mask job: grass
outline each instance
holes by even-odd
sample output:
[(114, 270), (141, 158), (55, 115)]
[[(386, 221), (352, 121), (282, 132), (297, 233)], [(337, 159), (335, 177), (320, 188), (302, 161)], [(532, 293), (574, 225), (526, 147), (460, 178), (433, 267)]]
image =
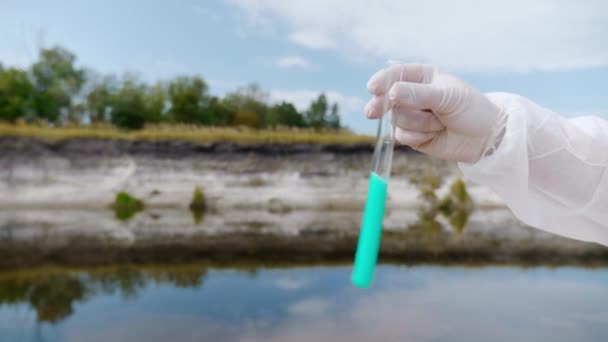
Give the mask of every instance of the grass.
[(219, 142), (228, 142), (244, 144), (267, 143), (302, 143), (323, 144), (334, 143), (338, 144), (373, 143), (374, 138), (370, 136), (359, 135), (344, 131), (316, 131), (309, 129), (279, 128), (277, 129), (257, 130), (244, 127), (215, 127), (188, 125), (152, 125), (136, 131), (124, 131), (108, 125), (74, 126), (51, 127), (43, 124), (28, 124), (22, 123), (14, 124), (0, 123), (0, 136), (32, 137), (48, 141), (56, 141), (77, 138), (89, 138), (123, 140), (146, 140), (151, 141), (174, 140), (182, 140), (202, 143)]

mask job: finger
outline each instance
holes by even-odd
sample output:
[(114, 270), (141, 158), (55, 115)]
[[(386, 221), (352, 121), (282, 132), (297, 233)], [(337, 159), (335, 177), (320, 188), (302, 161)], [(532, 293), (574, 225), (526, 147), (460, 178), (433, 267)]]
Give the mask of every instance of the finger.
[(367, 104), (365, 108), (365, 113), (367, 117), (371, 119), (375, 119), (381, 117), (388, 109), (388, 101), (386, 101), (386, 97), (383, 95), (379, 96), (374, 96)]
[(393, 111), (393, 116), (395, 121), (395, 125), (403, 129), (421, 132), (437, 132), (443, 130), (444, 126), (435, 116), (432, 112), (425, 111), (401, 107), (396, 107)]
[(395, 139), (402, 144), (410, 146), (413, 148), (417, 148), (427, 143), (436, 137), (438, 133), (434, 132), (429, 133), (427, 132), (420, 132), (402, 129), (403, 128), (397, 128), (395, 134)]
[(369, 92), (375, 95), (380, 95), (385, 94), (393, 83), (403, 81), (418, 83), (430, 83), (436, 70), (433, 66), (422, 64), (396, 64), (375, 73), (368, 81), (367, 86)]
[(414, 83), (408, 82), (396, 82), (391, 88), (389, 92), (389, 99), (394, 105), (409, 108), (422, 110), (427, 109), (431, 109), (431, 110), (439, 108), (444, 100), (445, 90), (429, 84)]

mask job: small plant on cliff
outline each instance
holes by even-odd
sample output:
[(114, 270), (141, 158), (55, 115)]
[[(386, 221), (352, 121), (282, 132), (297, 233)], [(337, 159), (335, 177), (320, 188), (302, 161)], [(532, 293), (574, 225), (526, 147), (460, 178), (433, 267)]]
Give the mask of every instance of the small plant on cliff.
[(194, 190), (192, 198), (189, 207), (192, 213), (195, 223), (198, 224), (203, 220), (204, 213), (207, 208), (206, 199), (203, 191), (201, 187), (197, 186)]
[(461, 179), (457, 179), (450, 187), (450, 192), (440, 201), (439, 205), (439, 209), (444, 215), (449, 216), (449, 214), (456, 210), (465, 210), (469, 211), (472, 207), (472, 200), (466, 189), (465, 183)]
[(473, 204), (472, 200), (466, 189), (466, 185), (462, 179), (457, 179), (450, 187), (450, 191), (440, 202), (438, 208), (441, 213), (449, 219), (450, 223), (457, 233), (461, 233), (466, 225), (469, 216), (472, 210)]
[(440, 176), (430, 173), (419, 173), (410, 179), (410, 182), (416, 185), (420, 191), (420, 198), (423, 200), (420, 208), (419, 215), (421, 222), (431, 222), (440, 213), (447, 218), (453, 229), (459, 234), (464, 230), (473, 207), (473, 202), (466, 189), (466, 185), (462, 179), (458, 179), (451, 184), (449, 191), (446, 196), (440, 199), (436, 196), (436, 191), (440, 186), (442, 181)]
[(116, 195), (114, 203), (111, 206), (115, 213), (116, 218), (123, 221), (127, 220), (131, 218), (137, 213), (143, 210), (144, 204), (142, 200), (137, 198), (126, 192), (121, 192)]

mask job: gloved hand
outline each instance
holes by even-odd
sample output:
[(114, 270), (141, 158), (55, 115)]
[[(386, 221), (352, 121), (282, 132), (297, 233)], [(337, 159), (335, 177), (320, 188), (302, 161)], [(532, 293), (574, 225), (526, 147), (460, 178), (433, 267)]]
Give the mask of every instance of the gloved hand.
[(373, 75), (368, 82), (368, 90), (373, 94), (373, 98), (367, 105), (365, 111), (368, 118), (378, 118), (394, 105), (393, 122), (396, 126), (395, 139), (399, 142), (429, 155), (442, 159), (470, 163), (474, 163), (497, 147), (504, 132), (506, 121), (506, 112), (490, 101), (488, 97), (456, 77), (440, 71), (436, 68), (429, 65), (411, 64), (399, 64), (380, 71)]

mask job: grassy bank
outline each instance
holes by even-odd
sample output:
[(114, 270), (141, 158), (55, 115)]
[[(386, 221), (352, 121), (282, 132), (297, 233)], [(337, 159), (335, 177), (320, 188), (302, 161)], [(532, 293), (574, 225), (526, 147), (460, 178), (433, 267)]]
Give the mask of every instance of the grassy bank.
[(132, 131), (120, 130), (110, 126), (84, 126), (50, 127), (42, 125), (24, 124), (8, 124), (0, 123), (0, 136), (32, 137), (49, 141), (53, 141), (76, 138), (86, 138), (132, 140), (148, 140), (152, 141), (171, 140), (180, 140), (204, 143), (217, 142), (230, 142), (242, 144), (271, 143), (279, 143), (292, 144), (301, 143), (324, 144), (343, 144), (372, 143), (374, 138), (370, 136), (360, 135), (342, 131), (320, 131), (284, 128), (272, 130), (256, 130), (242, 127), (238, 128), (212, 127), (184, 125), (166, 125), (148, 126), (142, 130)]

